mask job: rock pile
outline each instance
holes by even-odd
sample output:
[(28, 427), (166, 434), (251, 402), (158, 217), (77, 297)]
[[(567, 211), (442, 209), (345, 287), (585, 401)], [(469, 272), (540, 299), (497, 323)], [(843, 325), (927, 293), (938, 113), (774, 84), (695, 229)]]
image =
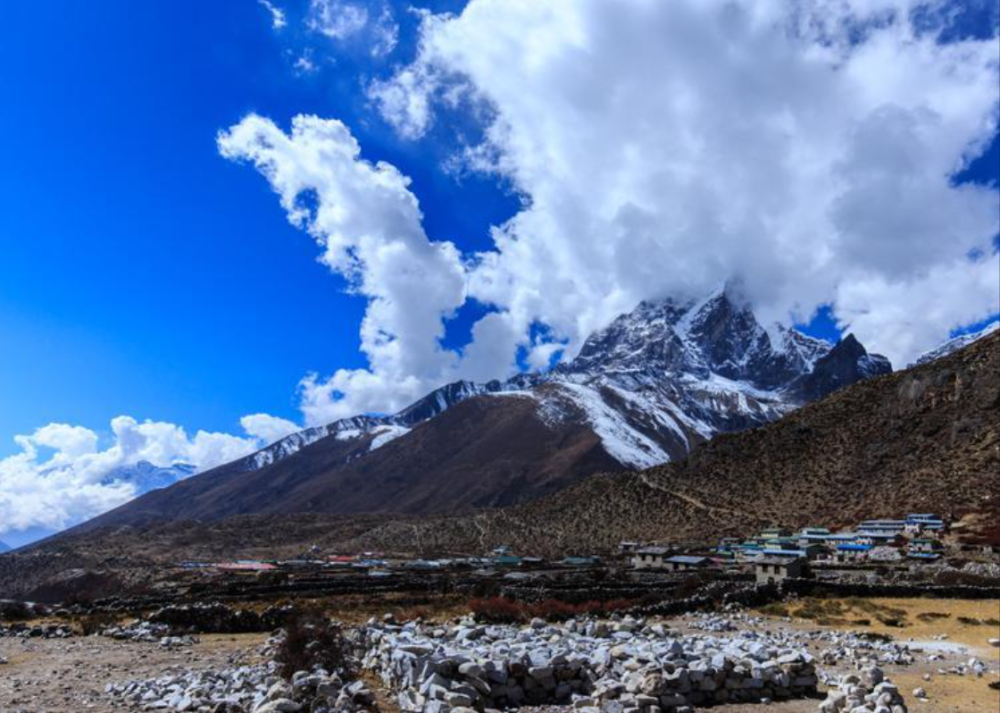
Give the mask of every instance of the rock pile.
[(756, 626), (760, 626), (766, 623), (764, 619), (746, 614), (736, 613), (725, 615), (706, 613), (697, 613), (689, 616), (692, 620), (688, 625), (693, 629), (715, 633), (732, 632)]
[(170, 635), (170, 627), (142, 620), (128, 625), (112, 626), (101, 630), (101, 635), (118, 640), (123, 640), (139, 642), (156, 642)]
[(915, 656), (906, 645), (849, 632), (819, 630), (809, 633), (807, 637), (816, 642), (829, 645), (818, 653), (818, 657), (823, 664), (829, 666), (846, 662), (859, 666), (878, 664), (909, 665), (915, 662)]
[(961, 570), (964, 573), (987, 578), (1000, 579), (1000, 564), (993, 562), (966, 562)]
[(848, 674), (841, 679), (838, 686), (830, 690), (826, 699), (819, 706), (820, 713), (838, 713), (842, 711), (853, 713), (861, 713), (865, 711), (878, 711), (884, 713), (907, 713), (905, 702), (897, 687), (885, 678), (880, 668), (873, 666), (862, 669), (859, 674)]
[(378, 673), (386, 684), (397, 692), (400, 709), (437, 711), (470, 707), (503, 708), (521, 705), (570, 704), (579, 707), (618, 705), (628, 708), (676, 710), (691, 706), (786, 699), (815, 694), (818, 683), (813, 659), (803, 647), (788, 646), (782, 637), (747, 630), (730, 637), (699, 635), (682, 636), (658, 624), (650, 626), (628, 617), (617, 623), (585, 619), (554, 626), (537, 619), (524, 628), (506, 625), (485, 626), (467, 618), (455, 625), (369, 623), (361, 632), (367, 648), (363, 666)]
[(166, 676), (154, 679), (134, 680), (119, 684), (109, 684), (104, 691), (119, 703), (142, 710), (158, 710), (195, 711), (202, 709), (225, 711), (250, 711), (263, 702), (267, 691), (278, 682), (273, 665), (231, 667), (220, 671), (189, 671), (173, 676)]
[(272, 663), (240, 666), (217, 671), (189, 671), (173, 676), (108, 685), (104, 691), (120, 703), (142, 710), (207, 711), (218, 713), (331, 713), (335, 711), (357, 711), (371, 708), (374, 698), (362, 681), (345, 682), (339, 674), (319, 669), (295, 672), (290, 683), (278, 677), (276, 664)]
[(45, 638), (49, 639), (58, 638), (69, 638), (75, 635), (73, 631), (70, 627), (64, 625), (46, 624), (34, 625), (18, 624), (14, 624), (8, 627), (0, 626), (0, 637), (29, 638)]

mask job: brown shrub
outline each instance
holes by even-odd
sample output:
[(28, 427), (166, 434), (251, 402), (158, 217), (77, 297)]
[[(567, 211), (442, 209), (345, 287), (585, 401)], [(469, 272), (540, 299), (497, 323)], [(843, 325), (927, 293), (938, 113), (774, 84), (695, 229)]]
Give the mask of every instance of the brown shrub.
[(319, 666), (330, 672), (341, 672), (341, 675), (354, 675), (354, 670), (349, 641), (345, 639), (341, 626), (325, 617), (320, 611), (302, 611), (291, 616), (283, 629), (283, 634), (277, 646), (275, 660), (279, 666), (279, 672), (282, 677), (290, 680), (296, 671), (309, 670)]
[(30, 606), (24, 602), (16, 601), (0, 601), (0, 621), (22, 621), (32, 618), (34, 614)]
[(75, 622), (81, 635), (88, 636), (94, 634), (98, 634), (102, 631), (118, 623), (118, 616), (110, 612), (96, 612), (91, 614), (83, 615)]

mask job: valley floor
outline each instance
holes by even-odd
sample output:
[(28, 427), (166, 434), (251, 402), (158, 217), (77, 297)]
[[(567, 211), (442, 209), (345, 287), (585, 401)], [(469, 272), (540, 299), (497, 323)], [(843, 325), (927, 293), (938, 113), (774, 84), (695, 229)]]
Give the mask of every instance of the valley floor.
[[(759, 618), (745, 625), (760, 632), (787, 629), (802, 631), (855, 631), (887, 635), (919, 652), (913, 665), (883, 665), (884, 671), (902, 690), (911, 711), (970, 713), (1000, 710), (1000, 692), (989, 685), (999, 680), (1000, 650), (987, 642), (999, 636), (1000, 601), (852, 598), (848, 599), (795, 600), (751, 613)], [(68, 711), (124, 711), (104, 693), (106, 684), (166, 676), (193, 670), (213, 670), (258, 662), (266, 634), (205, 635), (194, 645), (170, 650), (155, 643), (122, 641), (97, 635), (64, 639), (0, 638), (0, 676), (0, 711), (7, 713), (52, 713)], [(721, 713), (748, 713), (765, 710), (786, 713), (816, 712), (818, 700), (796, 700), (763, 706), (746, 704), (714, 707)], [(943, 672), (976, 657), (988, 666), (983, 677)], [(442, 620), (456, 616), (456, 602), (445, 599), (440, 607), (420, 610), (425, 619)], [(696, 618), (684, 616), (663, 619), (669, 626), (688, 633), (697, 633)], [(853, 670), (853, 664), (845, 661), (820, 668), (824, 673), (841, 675)], [(391, 691), (375, 690), (382, 710), (395, 710)], [(928, 693), (927, 701), (918, 701), (911, 692), (923, 687)], [(818, 641), (810, 644), (814, 656), (826, 645)], [(544, 707), (524, 711), (564, 711), (568, 708)], [(380, 685), (375, 676), (365, 676), (370, 686)], [(367, 617), (371, 612), (363, 604), (357, 613)], [(347, 602), (341, 602), (339, 613), (346, 614)], [(940, 660), (927, 660), (935, 654), (943, 655)], [(344, 617), (357, 623), (361, 617)], [(878, 618), (896, 622), (887, 625)]]

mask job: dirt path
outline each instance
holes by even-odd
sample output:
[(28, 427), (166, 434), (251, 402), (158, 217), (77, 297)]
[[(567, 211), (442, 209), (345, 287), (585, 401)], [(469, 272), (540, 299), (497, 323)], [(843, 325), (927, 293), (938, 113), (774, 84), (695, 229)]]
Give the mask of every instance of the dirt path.
[(657, 490), (684, 501), (696, 508), (714, 514), (735, 515), (747, 517), (747, 513), (734, 509), (718, 506), (709, 505), (693, 497), (683, 493), (669, 489), (662, 485), (651, 480), (647, 472), (640, 470), (639, 475), (643, 483), (652, 489)]
[(7, 713), (64, 713), (80, 711), (104, 712), (125, 709), (113, 707), (103, 688), (109, 683), (161, 676), (191, 670), (228, 667), (235, 657), (242, 663), (254, 663), (256, 659), (254, 651), (267, 637), (262, 634), (244, 635), (207, 635), (195, 646), (169, 650), (161, 648), (155, 643), (123, 642), (96, 636), (61, 639), (36, 639), (0, 638), (0, 656), (8, 659), (8, 664), (0, 664), (0, 711)]

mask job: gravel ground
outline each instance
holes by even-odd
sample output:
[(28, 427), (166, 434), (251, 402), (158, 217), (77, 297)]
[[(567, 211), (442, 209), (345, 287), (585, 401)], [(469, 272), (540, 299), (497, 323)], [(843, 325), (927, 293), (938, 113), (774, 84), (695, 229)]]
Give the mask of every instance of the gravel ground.
[[(64, 639), (36, 639), (0, 638), (0, 660), (7, 658), (8, 663), (0, 665), (0, 713), (63, 713), (85, 711), (120, 711), (105, 692), (105, 685), (140, 678), (152, 678), (186, 670), (219, 669), (258, 662), (257, 650), (267, 637), (264, 633), (244, 635), (204, 635), (195, 645), (166, 649), (155, 643), (130, 642), (95, 636)], [(912, 666), (883, 665), (886, 675), (899, 684), (911, 711), (970, 713), (1000, 710), (1000, 693), (988, 689), (987, 684), (998, 679), (996, 672), (1000, 665), (1000, 650), (987, 645), (986, 638), (999, 635), (993, 627), (959, 625), (957, 616), (996, 617), (1000, 612), (998, 601), (973, 603), (924, 600), (887, 601), (883, 603), (905, 608), (914, 624), (905, 629), (891, 631), (899, 640), (929, 641), (945, 633), (949, 644), (967, 646), (967, 653), (947, 655), (947, 662), (928, 662), (922, 654)], [(811, 713), (817, 711), (818, 700), (798, 700), (769, 705), (729, 705), (710, 709), (722, 713)], [(940, 675), (937, 670), (968, 659), (973, 654), (988, 663), (990, 672), (981, 679), (974, 676)], [(790, 624), (771, 617), (753, 625), (767, 629), (782, 628), (809, 630), (824, 628), (800, 620)], [(948, 613), (951, 618), (922, 623), (914, 618), (921, 612)], [(671, 620), (670, 625), (695, 634), (691, 619), (679, 618)], [(393, 711), (393, 696), (377, 690), (383, 711)], [(925, 688), (931, 696), (927, 702), (918, 702), (910, 693), (917, 686)], [(851, 670), (849, 665), (820, 667), (839, 674)], [(561, 709), (545, 707), (522, 711), (553, 711)], [(931, 681), (924, 681), (923, 674), (931, 674)], [(811, 649), (815, 655), (820, 647), (813, 645)]]
[(8, 664), (0, 664), (0, 711), (7, 713), (67, 713), (71, 711), (109, 711), (122, 709), (113, 707), (103, 688), (109, 683), (142, 677), (154, 677), (185, 670), (227, 667), (236, 657), (241, 664), (256, 662), (254, 650), (267, 639), (265, 634), (243, 635), (206, 635), (194, 646), (177, 649), (164, 649), (154, 643), (127, 642), (96, 636), (65, 639), (34, 639), (0, 638), (0, 656), (8, 659)]

